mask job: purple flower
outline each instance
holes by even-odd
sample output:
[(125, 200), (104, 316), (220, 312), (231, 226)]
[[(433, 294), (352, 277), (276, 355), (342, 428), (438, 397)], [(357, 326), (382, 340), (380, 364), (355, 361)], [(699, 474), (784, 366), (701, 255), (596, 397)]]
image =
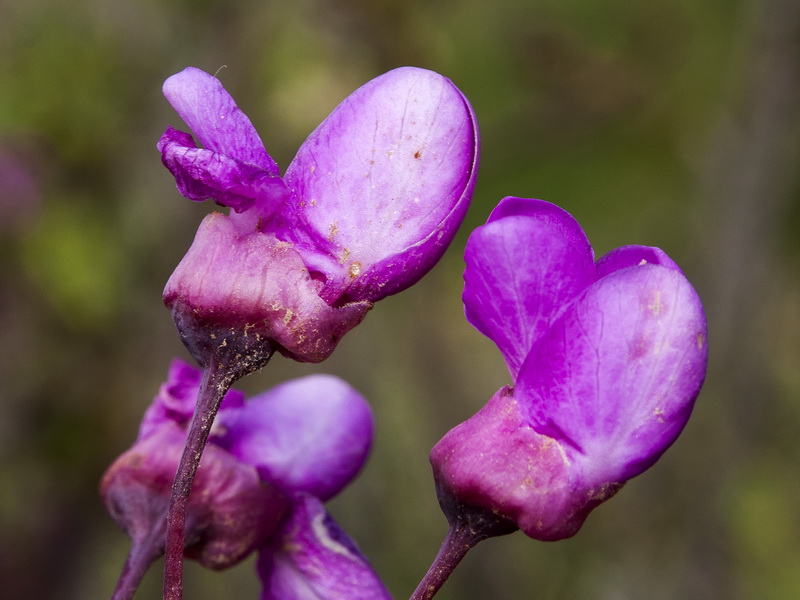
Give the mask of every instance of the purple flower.
[(358, 549), (325, 510), (318, 498), (310, 495), (301, 495), (296, 498), (291, 515), (278, 535), (273, 537), (260, 553), (257, 565), (257, 569), (263, 585), (261, 600), (390, 600), (391, 596)]
[(398, 68), (364, 85), (345, 100), (304, 142), (283, 177), (248, 119), (215, 77), (191, 67), (167, 79), (163, 93), (196, 136), (201, 148), (189, 134), (168, 128), (158, 143), (164, 165), (174, 174), (180, 192), (194, 201), (209, 198), (232, 209), (228, 215), (213, 213), (202, 222), (192, 245), (168, 281), (163, 294), (184, 343), (206, 374), (173, 487), (165, 560), (165, 598), (180, 600), (182, 592), (183, 515), (194, 474), (223, 391), (239, 378), (265, 365), (275, 351), (300, 361), (317, 362), (327, 358), (343, 335), (358, 324), (375, 302), (415, 283), (439, 260), (463, 219), (477, 177), (478, 135), (474, 114), (465, 97), (449, 80), (433, 72), (414, 68)]
[[(309, 524), (311, 537), (321, 532), (316, 522), (325, 511), (320, 501), (333, 497), (357, 474), (366, 459), (372, 440), (372, 414), (365, 399), (342, 380), (329, 375), (314, 375), (288, 382), (245, 401), (243, 393), (231, 389), (223, 399), (187, 505), (185, 553), (210, 568), (221, 569), (237, 563), (258, 548), (264, 562), (274, 554), (275, 560), (291, 566), (297, 553), (279, 542), (297, 535), (304, 518)], [(112, 517), (131, 538), (138, 576), (164, 551), (166, 516), (172, 482), (180, 458), (201, 380), (201, 372), (178, 359), (170, 366), (169, 377), (146, 412), (135, 444), (108, 469), (101, 484), (101, 494)], [(329, 561), (338, 569), (352, 569), (353, 576), (381, 584), (362, 557), (341, 568), (333, 555)], [(139, 579), (119, 584), (132, 592)], [(296, 552), (316, 552), (312, 539), (309, 547)], [(298, 575), (297, 586), (304, 586)], [(303, 553), (297, 560), (303, 565)], [(310, 574), (308, 585), (314, 584)]]
[(594, 263), (592, 248), (578, 223), (564, 210), (543, 201), (509, 197), (502, 200), (485, 225), (473, 232), (466, 249), (464, 301), (467, 320), (498, 345), (511, 374), (514, 385), (501, 388), (480, 412), (448, 433), (432, 450), (431, 459), (442, 505), (472, 506), (506, 519), (534, 538), (551, 541), (575, 535), (591, 509), (616, 493), (627, 480), (648, 469), (675, 440), (686, 423), (703, 381), (707, 363), (706, 322), (699, 297), (675, 263), (660, 249), (641, 246), (621, 246)]
[(190, 351), (202, 365), (221, 341), (250, 336), (249, 344), (265, 344), (296, 360), (315, 362), (326, 359), (342, 336), (361, 321), (374, 302), (402, 290), (419, 280), (440, 258), (465, 215), (477, 172), (478, 132), (473, 111), (463, 94), (447, 79), (431, 71), (408, 67), (388, 72), (357, 89), (309, 136), (282, 177), (251, 123), (215, 77), (190, 67), (166, 80), (163, 93), (204, 146), (198, 149), (190, 135), (168, 127), (158, 144), (164, 164), (175, 176), (180, 193), (194, 200), (212, 199), (232, 209), (229, 215), (211, 214), (203, 221), (192, 246), (167, 283), (164, 298)]

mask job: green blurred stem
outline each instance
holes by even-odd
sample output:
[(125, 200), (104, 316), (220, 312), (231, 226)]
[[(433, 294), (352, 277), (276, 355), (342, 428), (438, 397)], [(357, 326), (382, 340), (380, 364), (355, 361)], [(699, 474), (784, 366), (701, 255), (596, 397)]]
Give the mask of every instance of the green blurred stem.
[(189, 497), (202, 454), (221, 401), (236, 378), (228, 363), (213, 355), (204, 371), (195, 410), (188, 434), (186, 443), (173, 485), (167, 521), (167, 532), (165, 554), (164, 585), (164, 600), (181, 600), (183, 588), (183, 563), (186, 511)]

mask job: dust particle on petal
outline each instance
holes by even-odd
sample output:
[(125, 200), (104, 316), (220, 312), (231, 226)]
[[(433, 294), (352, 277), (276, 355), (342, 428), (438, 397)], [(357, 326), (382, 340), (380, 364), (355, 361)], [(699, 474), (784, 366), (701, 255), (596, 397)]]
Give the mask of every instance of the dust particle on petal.
[(702, 332), (697, 334), (696, 339), (698, 349), (702, 349), (704, 346), (706, 342), (706, 336)]
[(654, 316), (659, 316), (662, 310), (662, 305), (661, 294), (660, 290), (655, 290), (652, 294), (648, 300), (647, 306), (647, 310)]

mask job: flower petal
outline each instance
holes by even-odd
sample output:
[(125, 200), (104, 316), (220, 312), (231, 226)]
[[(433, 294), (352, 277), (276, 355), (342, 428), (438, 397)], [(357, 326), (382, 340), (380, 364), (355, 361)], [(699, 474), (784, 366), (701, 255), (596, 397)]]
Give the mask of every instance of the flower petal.
[(551, 541), (575, 535), (588, 512), (585, 493), (575, 493), (575, 483), (569, 460), (559, 442), (535, 432), (527, 423), (527, 410), (521, 407), (510, 388), (504, 387), (476, 414), (447, 433), (432, 449), (430, 458), (441, 506), (447, 515), (449, 502), (442, 502), (444, 492), (456, 499), (459, 504), (482, 508), (512, 521), (529, 536), (542, 540)]
[(474, 114), (464, 95), (446, 78), (428, 70), (406, 67), (388, 72), (356, 90), (308, 137), (284, 176), (294, 195), (282, 235), (308, 247), (307, 264), (324, 274), (328, 282), (321, 295), (332, 304), (341, 298), (374, 301), (397, 292), (416, 282), (442, 255), (463, 218), (472, 192), (477, 169), (478, 133)]
[(659, 265), (670, 268), (682, 273), (680, 268), (661, 248), (636, 245), (630, 245), (617, 248), (606, 254), (597, 261), (596, 266), (598, 277), (603, 277), (619, 269), (647, 264)]
[[(206, 447), (186, 509), (186, 555), (213, 569), (227, 568), (240, 561), (277, 530), (288, 507), (288, 500), (274, 488), (261, 482), (255, 469), (237, 460), (229, 453), (212, 443)], [(144, 439), (138, 441), (115, 461), (104, 474), (100, 487), (101, 496), (112, 518), (136, 543), (152, 544), (157, 556), (164, 551), (166, 520), (172, 483), (185, 444), (186, 430), (174, 423), (167, 423)]]
[(554, 204), (542, 200), (508, 196), (502, 199), (489, 216), (487, 223), (511, 216), (524, 216), (534, 218), (547, 224), (558, 231), (570, 245), (573, 253), (593, 260), (593, 251), (586, 235), (579, 223), (571, 214)]
[(228, 216), (213, 212), (203, 220), (192, 245), (168, 281), (164, 293), (164, 303), (179, 317), (179, 331), (185, 344), (199, 363), (204, 359), (209, 338), (204, 328), (217, 327), (229, 332), (235, 330), (267, 342), (283, 354), (303, 362), (318, 362), (327, 358), (343, 335), (359, 323), (372, 305), (365, 302), (334, 308), (325, 303), (318, 295), (319, 283), (312, 279), (300, 256), (291, 245), (256, 231), (242, 234)]
[(286, 492), (306, 492), (326, 500), (338, 493), (356, 474), (364, 464), (372, 442), (373, 420), (368, 403), (358, 392), (342, 380), (334, 376), (317, 374), (287, 382), (251, 399), (234, 419), (226, 422), (227, 433), (220, 443), (241, 460), (256, 467), (264, 479), (274, 483)]
[[(200, 370), (179, 359), (173, 359), (169, 368), (167, 379), (160, 387), (156, 396), (146, 411), (140, 426), (137, 442), (149, 435), (165, 423), (169, 422), (180, 425), (187, 424), (193, 416), (202, 375)], [(236, 409), (244, 405), (244, 393), (232, 388), (226, 394), (221, 403), (219, 412), (223, 415), (231, 409)]]
[(272, 158), (268, 155), (261, 140), (249, 119), (239, 108), (217, 78), (197, 68), (189, 67), (168, 78), (163, 85), (163, 92), (166, 98), (197, 137), (199, 141), (206, 149), (245, 163), (257, 166), (266, 171), (268, 175), (279, 176), (279, 168)]
[(293, 507), (293, 512), (281, 532), (272, 543), (262, 548), (257, 565), (257, 569), (263, 585), (261, 600), (390, 600), (391, 596), (356, 546), (331, 517), (318, 499), (307, 495), (301, 495)]
[(212, 198), (219, 204), (230, 207), (239, 212), (245, 211), (257, 204), (260, 216), (268, 218), (282, 207), (289, 193), (282, 179), (255, 165), (246, 163), (221, 153), (197, 148), (189, 134), (168, 128), (156, 146), (162, 155), (162, 162), (173, 175), (180, 193), (191, 200), (200, 201)]
[(505, 359), (511, 374), (515, 376), (533, 346), (570, 300), (595, 279), (591, 250), (580, 227), (568, 213), (543, 201), (507, 198), (498, 206), (487, 224), (476, 229), (470, 237), (466, 248), (463, 299), (467, 319), (477, 329), (496, 343)]
[(514, 395), (528, 406), (531, 425), (539, 432), (559, 440), (576, 463), (582, 464), (589, 482), (622, 482), (640, 473), (654, 463), (675, 439), (685, 425), (704, 378), (707, 356), (705, 316), (699, 299), (686, 278), (676, 270), (654, 265), (644, 265), (611, 273), (588, 288), (552, 327), (522, 367)]

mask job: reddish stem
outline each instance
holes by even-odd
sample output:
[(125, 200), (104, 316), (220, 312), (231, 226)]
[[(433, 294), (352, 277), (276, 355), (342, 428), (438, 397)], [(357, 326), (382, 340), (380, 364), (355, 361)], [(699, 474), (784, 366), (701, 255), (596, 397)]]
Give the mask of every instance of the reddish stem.
[(139, 586), (150, 565), (162, 554), (160, 544), (153, 543), (153, 538), (140, 541), (133, 541), (131, 548), (110, 600), (131, 600)]
[(186, 512), (189, 497), (202, 454), (221, 401), (233, 382), (236, 378), (227, 364), (213, 356), (204, 372), (198, 395), (197, 403), (189, 430), (185, 447), (178, 468), (173, 485), (167, 521), (164, 578), (164, 600), (181, 600), (183, 587), (183, 564)]
[(431, 600), (436, 594), (471, 548), (486, 538), (510, 534), (518, 529), (514, 522), (487, 509), (463, 503), (447, 489), (437, 483), (437, 494), (441, 508), (447, 517), (450, 527), (446, 537), (433, 563), (409, 600)]
[(465, 522), (458, 522), (451, 525), (444, 541), (437, 555), (428, 571), (409, 600), (428, 600), (432, 599), (452, 573), (470, 549), (487, 536), (471, 531)]

